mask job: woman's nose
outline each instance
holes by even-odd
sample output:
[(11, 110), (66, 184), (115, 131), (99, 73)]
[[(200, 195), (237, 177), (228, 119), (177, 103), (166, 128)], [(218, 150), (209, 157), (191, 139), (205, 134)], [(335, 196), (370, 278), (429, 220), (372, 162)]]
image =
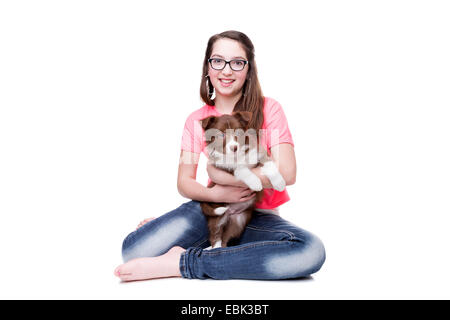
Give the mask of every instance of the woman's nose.
[(226, 75), (230, 75), (232, 72), (232, 70), (229, 64), (227, 63), (222, 71), (223, 74)]

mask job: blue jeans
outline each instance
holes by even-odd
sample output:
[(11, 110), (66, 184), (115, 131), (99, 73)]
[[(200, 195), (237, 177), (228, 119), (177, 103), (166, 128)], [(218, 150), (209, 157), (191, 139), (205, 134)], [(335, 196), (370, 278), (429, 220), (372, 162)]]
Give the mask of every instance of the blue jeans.
[(134, 258), (159, 256), (165, 253), (175, 245), (187, 249), (181, 256), (179, 264), (181, 273), (184, 278), (212, 279), (283, 279), (305, 277), (317, 272), (325, 262), (325, 249), (319, 238), (272, 213), (265, 213), (254, 211), (252, 219), (239, 239), (232, 240), (226, 248), (203, 250), (209, 247), (207, 221), (201, 210), (199, 201), (189, 201), (172, 211), (147, 223), (137, 230), (128, 235), (123, 242), (122, 253), (125, 262)]

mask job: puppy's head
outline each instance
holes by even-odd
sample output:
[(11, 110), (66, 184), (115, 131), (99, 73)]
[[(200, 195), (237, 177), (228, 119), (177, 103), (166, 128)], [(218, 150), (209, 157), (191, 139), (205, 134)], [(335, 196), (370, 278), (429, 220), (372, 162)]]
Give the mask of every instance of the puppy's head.
[(242, 111), (232, 112), (232, 115), (211, 116), (201, 120), (201, 125), (205, 132), (206, 143), (209, 149), (224, 154), (230, 154), (239, 152), (246, 143), (245, 139), (240, 139), (240, 137), (244, 137), (248, 128), (249, 122), (252, 116), (252, 112)]

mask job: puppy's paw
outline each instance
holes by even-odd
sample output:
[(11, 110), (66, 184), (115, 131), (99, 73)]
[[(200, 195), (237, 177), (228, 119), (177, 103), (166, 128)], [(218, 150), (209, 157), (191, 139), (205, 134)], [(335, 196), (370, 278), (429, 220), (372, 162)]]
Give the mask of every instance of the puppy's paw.
[(272, 185), (274, 189), (278, 191), (282, 191), (285, 189), (286, 185), (285, 181), (281, 175), (279, 174), (270, 179)]
[(261, 191), (263, 188), (261, 181), (257, 176), (250, 176), (244, 181), (251, 190), (256, 191)]
[(254, 191), (261, 191), (263, 187), (261, 182), (259, 178), (255, 174), (251, 172), (251, 170), (245, 167), (244, 168), (240, 168), (235, 171), (234, 174), (237, 179), (244, 182), (248, 187)]
[(266, 175), (269, 179), (274, 189), (278, 191), (282, 191), (285, 189), (286, 185), (285, 181), (279, 172), (278, 169), (273, 161), (269, 161), (265, 163), (261, 169), (261, 172)]
[(217, 242), (212, 245), (212, 249), (218, 248), (222, 247), (222, 242), (223, 241), (219, 240)]

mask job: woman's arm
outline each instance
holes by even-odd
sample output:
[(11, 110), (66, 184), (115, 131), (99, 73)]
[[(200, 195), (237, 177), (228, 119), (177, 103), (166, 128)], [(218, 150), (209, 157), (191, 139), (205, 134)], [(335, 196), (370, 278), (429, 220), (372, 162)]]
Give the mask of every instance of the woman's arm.
[(295, 184), (296, 180), (296, 159), (294, 149), (292, 144), (286, 143), (280, 143), (282, 144), (275, 145), (270, 149), (271, 153), (271, 157), (277, 166), (280, 173), (283, 177), (287, 185), (291, 185)]
[[(280, 173), (283, 177), (287, 185), (291, 185), (295, 183), (296, 179), (296, 161), (294, 149), (291, 144), (283, 143), (274, 146), (270, 149), (272, 157), (272, 159), (277, 166)], [(243, 187), (246, 186), (244, 182), (236, 179), (232, 174), (208, 164), (207, 168), (208, 174), (211, 180), (216, 183), (226, 185)], [(260, 179), (264, 188), (272, 188), (271, 182), (266, 176), (261, 173), (261, 167), (252, 168), (252, 172), (257, 175)]]
[(245, 186), (245, 188), (241, 187), (216, 185), (212, 188), (208, 188), (197, 182), (196, 177), (197, 170), (200, 154), (185, 151), (181, 151), (180, 160), (178, 171), (177, 185), (179, 193), (184, 197), (198, 201), (219, 202), (236, 202), (247, 201), (256, 195), (253, 192)]
[(199, 158), (200, 154), (195, 153), (191, 152), (181, 151), (179, 166), (178, 170), (177, 187), (180, 194), (184, 197), (195, 200), (202, 201), (212, 201), (212, 196), (210, 188), (207, 188), (201, 184), (196, 181), (196, 176)]

